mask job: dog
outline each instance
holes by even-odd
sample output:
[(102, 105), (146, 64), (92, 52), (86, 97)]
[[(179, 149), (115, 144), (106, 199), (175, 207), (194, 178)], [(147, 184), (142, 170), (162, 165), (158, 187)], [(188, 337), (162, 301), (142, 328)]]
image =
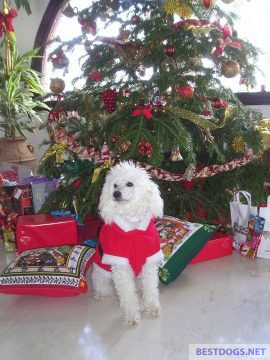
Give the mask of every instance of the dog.
[(163, 254), (160, 248), (160, 241), (158, 232), (154, 224), (154, 218), (163, 216), (163, 203), (158, 186), (151, 179), (146, 171), (131, 162), (122, 162), (111, 168), (107, 175), (101, 194), (99, 205), (99, 211), (104, 223), (99, 236), (99, 241), (94, 259), (92, 278), (95, 297), (99, 300), (108, 295), (112, 295), (114, 286), (119, 297), (121, 307), (123, 311), (125, 323), (132, 326), (140, 322), (140, 312), (139, 301), (136, 288), (137, 279), (139, 279), (145, 311), (156, 317), (160, 314), (158, 267), (163, 258)]

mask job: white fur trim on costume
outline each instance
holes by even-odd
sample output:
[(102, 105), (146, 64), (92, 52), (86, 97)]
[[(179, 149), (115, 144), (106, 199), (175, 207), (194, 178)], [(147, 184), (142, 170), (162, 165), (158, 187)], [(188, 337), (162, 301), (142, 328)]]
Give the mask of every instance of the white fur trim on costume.
[(104, 269), (99, 266), (98, 264), (94, 263), (93, 264), (93, 269), (101, 273), (104, 277), (109, 278), (113, 277), (111, 276), (111, 272)]
[(146, 262), (147, 264), (152, 263), (159, 263), (163, 261), (164, 260), (164, 256), (162, 250), (158, 250), (160, 251), (151, 256), (147, 258)]
[(126, 258), (121, 257), (117, 256), (109, 255), (104, 253), (102, 257), (102, 262), (103, 264), (112, 265), (128, 265), (129, 263), (128, 259)]

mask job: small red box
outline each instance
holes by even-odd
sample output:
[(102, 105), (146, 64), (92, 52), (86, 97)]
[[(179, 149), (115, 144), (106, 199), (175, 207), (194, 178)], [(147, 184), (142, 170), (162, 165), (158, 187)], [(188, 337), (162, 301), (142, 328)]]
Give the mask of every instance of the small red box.
[(78, 226), (78, 240), (79, 244), (83, 244), (86, 241), (98, 238), (99, 231), (103, 223), (101, 219), (95, 219), (89, 214), (86, 218), (83, 224)]
[(61, 246), (63, 245), (78, 244), (77, 224), (75, 219), (65, 216), (53, 216), (49, 214), (39, 214), (35, 215), (27, 215), (18, 217), (16, 233), (17, 247), (18, 253), (28, 250), (37, 248)]
[(226, 256), (231, 255), (233, 250), (232, 243), (232, 236), (229, 235), (219, 231), (213, 234), (213, 235), (199, 253), (192, 259), (191, 264), (200, 262), (217, 258)]

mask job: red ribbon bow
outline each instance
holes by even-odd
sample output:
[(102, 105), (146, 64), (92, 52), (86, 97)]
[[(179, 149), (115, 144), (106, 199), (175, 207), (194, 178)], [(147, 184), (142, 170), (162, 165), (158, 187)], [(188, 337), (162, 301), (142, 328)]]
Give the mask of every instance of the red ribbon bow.
[(4, 28), (7, 32), (14, 32), (14, 28), (12, 22), (13, 18), (14, 18), (18, 15), (17, 10), (12, 8), (12, 9), (9, 10), (8, 14), (3, 14), (0, 10), (0, 38), (3, 34), (3, 32)]
[(219, 48), (217, 48), (216, 53), (217, 56), (220, 56), (227, 45), (228, 46), (229, 46), (237, 48), (241, 50), (242, 50), (243, 44), (239, 42), (232, 41), (228, 36), (224, 41), (222, 38), (219, 38), (218, 40), (219, 44)]
[(149, 107), (147, 108), (137, 109), (132, 112), (131, 116), (134, 117), (142, 114), (143, 115), (148, 119), (151, 119), (152, 117), (151, 108)]

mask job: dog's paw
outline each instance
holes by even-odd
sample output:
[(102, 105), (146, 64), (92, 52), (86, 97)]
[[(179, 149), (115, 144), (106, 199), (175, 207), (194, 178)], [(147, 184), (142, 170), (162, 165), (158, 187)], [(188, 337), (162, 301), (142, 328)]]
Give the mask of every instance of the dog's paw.
[(160, 305), (158, 304), (148, 304), (146, 305), (145, 306), (145, 311), (150, 314), (150, 315), (154, 317), (158, 317), (160, 315), (161, 311)]
[(139, 313), (135, 313), (137, 314), (130, 315), (126, 315), (125, 318), (125, 324), (129, 326), (132, 326), (136, 325), (140, 322), (141, 318)]

